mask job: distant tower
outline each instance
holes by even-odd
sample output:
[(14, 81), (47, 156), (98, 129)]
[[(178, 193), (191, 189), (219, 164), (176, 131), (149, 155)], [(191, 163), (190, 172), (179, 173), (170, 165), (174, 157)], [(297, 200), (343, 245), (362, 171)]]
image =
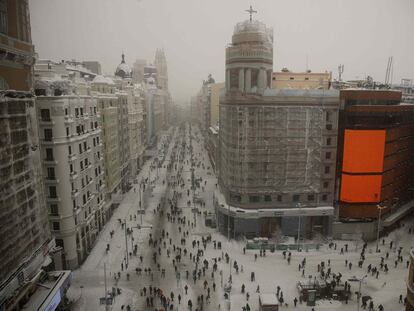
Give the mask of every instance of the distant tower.
[(154, 66), (156, 67), (157, 71), (157, 81), (158, 87), (162, 89), (167, 91), (168, 89), (168, 70), (167, 63), (164, 51), (163, 49), (157, 49), (155, 55)]
[(121, 62), (117, 67), (114, 75), (122, 78), (131, 78), (132, 76), (132, 71), (125, 61), (125, 56), (122, 52), (122, 58)]
[(257, 12), (251, 8), (247, 11), (250, 15), (250, 19), (239, 23), (235, 26), (231, 44), (226, 49), (226, 92), (232, 92), (236, 91), (250, 93), (263, 94), (264, 90), (271, 87), (271, 77), (273, 69), (273, 30), (269, 28), (262, 22), (252, 19), (252, 14)]

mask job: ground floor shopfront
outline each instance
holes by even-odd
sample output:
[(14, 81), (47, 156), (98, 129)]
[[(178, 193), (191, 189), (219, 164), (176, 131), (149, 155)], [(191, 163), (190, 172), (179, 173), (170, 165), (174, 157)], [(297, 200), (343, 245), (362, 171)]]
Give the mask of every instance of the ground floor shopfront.
[(292, 206), (292, 208), (244, 209), (229, 205), (225, 202), (224, 197), (216, 190), (214, 198), (214, 202), (218, 228), (222, 234), (231, 238), (237, 238), (243, 236), (249, 238), (258, 237), (292, 236), (297, 237), (298, 235), (302, 238), (312, 238), (319, 234), (327, 236), (332, 235), (332, 222), (334, 214), (334, 210), (333, 206), (324, 206), (304, 208), (299, 208)]

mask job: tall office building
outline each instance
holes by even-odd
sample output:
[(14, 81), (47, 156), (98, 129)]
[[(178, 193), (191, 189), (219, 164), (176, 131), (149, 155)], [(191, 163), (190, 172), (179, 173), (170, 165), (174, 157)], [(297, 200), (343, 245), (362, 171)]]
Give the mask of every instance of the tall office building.
[(339, 93), (331, 90), (271, 89), (273, 66), (273, 31), (260, 22), (251, 19), (235, 25), (231, 44), (226, 49), (226, 90), (224, 96), (220, 98), (219, 125), (219, 153), (218, 158), (220, 190), (214, 195), (220, 230), (232, 237), (240, 234), (255, 236), (270, 236), (276, 232), (281, 232), (286, 235), (296, 235), (298, 231), (309, 236), (314, 232), (329, 233), (333, 209), (333, 202)]
[(157, 71), (157, 86), (162, 89), (166, 91), (168, 91), (168, 70), (166, 58), (165, 53), (163, 49), (157, 49), (156, 52), (155, 56), (154, 65), (156, 67)]

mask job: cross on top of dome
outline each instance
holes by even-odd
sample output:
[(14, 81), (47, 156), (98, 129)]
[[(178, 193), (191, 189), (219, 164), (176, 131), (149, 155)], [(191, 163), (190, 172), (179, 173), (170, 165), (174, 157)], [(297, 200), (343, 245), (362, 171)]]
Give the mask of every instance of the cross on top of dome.
[(255, 9), (254, 11), (252, 7), (250, 4), (250, 9), (248, 10), (244, 10), (250, 14), (250, 22), (252, 22), (252, 15), (253, 13), (257, 13), (257, 12)]

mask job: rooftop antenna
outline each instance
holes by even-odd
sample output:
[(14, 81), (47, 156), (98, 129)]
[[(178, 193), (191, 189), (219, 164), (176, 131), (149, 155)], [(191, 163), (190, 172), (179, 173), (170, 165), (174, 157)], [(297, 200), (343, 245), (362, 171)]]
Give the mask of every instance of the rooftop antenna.
[(337, 81), (341, 82), (342, 80), (342, 75), (344, 71), (344, 65), (342, 64), (341, 63), (338, 67), (339, 80)]
[(388, 59), (387, 67), (386, 72), (384, 84), (387, 85), (389, 85), (392, 73), (391, 73), (393, 65), (393, 56), (390, 56)]
[(254, 11), (252, 7), (250, 4), (250, 9), (248, 10), (244, 10), (250, 14), (250, 22), (252, 22), (252, 15), (253, 13), (257, 13), (257, 12), (255, 9)]

